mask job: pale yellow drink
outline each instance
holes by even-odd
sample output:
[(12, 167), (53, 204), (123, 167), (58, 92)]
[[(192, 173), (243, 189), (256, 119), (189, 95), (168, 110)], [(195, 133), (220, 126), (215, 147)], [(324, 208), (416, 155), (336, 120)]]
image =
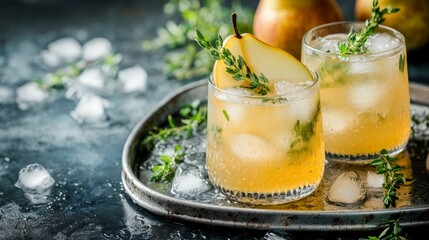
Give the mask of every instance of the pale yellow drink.
[(380, 151), (384, 148), (393, 155), (403, 151), (408, 141), (410, 133), (410, 104), (405, 42), (402, 34), (388, 27), (380, 26), (373, 37), (367, 41), (367, 53), (356, 55), (352, 55), (344, 59), (340, 58), (336, 53), (337, 42), (343, 41), (352, 26), (357, 32), (362, 27), (362, 23), (346, 23), (342, 22), (323, 25), (310, 30), (303, 38), (302, 63), (316, 70), (321, 80), (321, 96), (323, 123), (323, 127), (326, 155), (328, 159), (341, 160), (352, 162), (366, 162), (379, 156)]
[(249, 90), (238, 87), (227, 89), (220, 89), (213, 85), (212, 78), (209, 82), (208, 104), (207, 147), (207, 168), (211, 182), (224, 193), (242, 202), (249, 202), (257, 204), (279, 204), (303, 198), (313, 192), (319, 184), (322, 178), (324, 170), (324, 148), (322, 138), (322, 125), (320, 112), (319, 85), (316, 75), (312, 75), (316, 78), (300, 85), (296, 91), (280, 95), (269, 95), (263, 96), (254, 94)]

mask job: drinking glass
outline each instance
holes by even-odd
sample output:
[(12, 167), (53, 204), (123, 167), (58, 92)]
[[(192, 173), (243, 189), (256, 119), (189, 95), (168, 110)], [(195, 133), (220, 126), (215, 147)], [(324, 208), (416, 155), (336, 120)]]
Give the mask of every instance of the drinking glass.
[(350, 31), (360, 31), (364, 26), (364, 22), (335, 22), (313, 28), (304, 35), (301, 61), (306, 65), (316, 70), (320, 79), (320, 87), (324, 140), (327, 159), (352, 163), (366, 163), (378, 157), (381, 150), (385, 149), (393, 156), (404, 150), (410, 135), (410, 106), (408, 74), (405, 39), (403, 35), (394, 29), (380, 25), (372, 36), (365, 43), (366, 52), (341, 57), (337, 54), (338, 44), (344, 41)]
[(288, 89), (281, 94), (261, 96), (243, 87), (221, 89), (215, 86), (212, 78), (209, 79), (208, 90), (207, 143), (206, 162), (209, 177), (214, 186), (230, 198), (239, 202), (266, 205), (280, 204), (300, 199), (310, 194), (318, 187), (323, 175), (325, 162), (320, 105), (319, 83), (317, 75), (314, 71), (310, 70), (312, 77), (309, 81), (294, 84), (281, 81), (276, 83), (276, 88)]

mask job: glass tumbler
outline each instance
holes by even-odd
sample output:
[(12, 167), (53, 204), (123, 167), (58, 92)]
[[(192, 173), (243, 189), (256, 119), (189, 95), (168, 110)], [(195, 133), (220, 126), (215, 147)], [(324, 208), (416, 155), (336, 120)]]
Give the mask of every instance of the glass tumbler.
[(344, 58), (337, 54), (338, 44), (344, 41), (350, 31), (360, 31), (364, 26), (364, 22), (337, 22), (319, 26), (312, 29), (304, 35), (301, 61), (307, 66), (315, 69), (320, 79), (321, 107), (322, 111), (324, 140), (327, 159), (352, 163), (366, 163), (378, 157), (382, 149), (386, 149), (392, 156), (404, 150), (410, 135), (410, 103), (406, 48), (404, 36), (394, 29), (384, 26), (379, 26), (373, 35), (365, 42), (365, 53), (349, 55)]
[(271, 95), (261, 96), (245, 88), (239, 87), (224, 89), (220, 89), (214, 85), (212, 77), (209, 79), (208, 92), (207, 141), (206, 163), (209, 177), (215, 187), (233, 200), (244, 203), (271, 205), (284, 203), (300, 199), (312, 193), (318, 186), (323, 176), (325, 163), (324, 146), (322, 139), (322, 121), (320, 107), (319, 81), (316, 73), (310, 70), (313, 78), (306, 82), (291, 86), (286, 83), (289, 92), (279, 95)]

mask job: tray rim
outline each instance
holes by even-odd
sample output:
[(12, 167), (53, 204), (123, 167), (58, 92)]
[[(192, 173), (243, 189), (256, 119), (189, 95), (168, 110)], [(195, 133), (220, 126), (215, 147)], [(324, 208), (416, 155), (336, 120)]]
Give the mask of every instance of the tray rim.
[[(191, 215), (181, 211), (177, 211), (174, 206), (184, 207), (197, 210), (202, 209), (220, 213), (229, 214), (232, 212), (239, 214), (261, 214), (269, 216), (278, 216), (299, 215), (305, 217), (330, 217), (334, 218), (355, 216), (360, 215), (367, 214), (380, 217), (385, 217), (391, 215), (420, 213), (429, 215), (429, 203), (420, 205), (413, 207), (408, 206), (404, 207), (362, 211), (350, 209), (338, 210), (317, 210), (313, 211), (288, 209), (287, 210), (273, 209), (265, 209), (225, 206), (180, 199), (166, 195), (152, 189), (140, 181), (135, 174), (132, 168), (134, 162), (129, 158), (132, 148), (132, 144), (139, 135), (144, 129), (144, 125), (153, 118), (160, 111), (181, 95), (200, 87), (207, 85), (208, 80), (202, 79), (187, 84), (177, 89), (168, 95), (148, 112), (136, 125), (132, 130), (125, 143), (122, 154), (122, 170), (121, 177), (126, 193), (140, 206), (154, 213), (172, 218), (202, 223), (207, 223), (224, 226), (265, 229), (281, 228), (289, 230), (296, 230), (303, 229), (302, 224), (288, 224), (283, 227), (278, 224), (261, 223), (237, 222), (222, 220), (222, 218), (210, 219)], [(370, 230), (378, 228), (380, 224), (360, 224), (362, 223), (330, 225), (330, 226), (323, 224), (319, 226), (317, 224), (307, 223), (312, 225), (305, 230)], [(400, 225), (402, 226), (416, 226), (429, 224), (429, 220), (419, 222), (409, 222)], [(141, 191), (139, 195), (136, 189)], [(161, 202), (155, 203), (156, 199)], [(145, 196), (145, 200), (140, 198)]]

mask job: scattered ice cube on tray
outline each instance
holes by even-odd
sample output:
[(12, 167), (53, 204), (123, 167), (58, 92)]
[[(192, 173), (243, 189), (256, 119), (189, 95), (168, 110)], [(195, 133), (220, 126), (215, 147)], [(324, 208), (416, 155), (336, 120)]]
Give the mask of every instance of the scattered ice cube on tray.
[(20, 170), (18, 180), (15, 184), (16, 187), (23, 190), (27, 199), (31, 201), (32, 204), (39, 204), (47, 202), (47, 198), (51, 192), (51, 190), (55, 182), (55, 181), (51, 176), (49, 172), (41, 165), (37, 163), (32, 164), (28, 165)]
[(95, 123), (103, 121), (107, 118), (106, 114), (105, 109), (109, 105), (107, 101), (98, 96), (93, 94), (88, 93), (83, 95), (79, 102), (75, 108), (70, 114), (77, 122), (82, 123), (86, 122), (91, 123)]
[(328, 200), (333, 203), (336, 203), (342, 205), (352, 205), (362, 203), (366, 198), (366, 189), (359, 175), (354, 171), (347, 171), (338, 176), (338, 177), (333, 183), (329, 190), (328, 196)]
[(89, 69), (85, 69), (78, 78), (79, 82), (83, 84), (84, 85), (98, 89), (102, 89), (104, 87), (106, 79), (102, 72), (99, 68), (87, 68)]
[(399, 46), (401, 41), (397, 38), (390, 35), (386, 33), (377, 33), (372, 35), (366, 40), (365, 46), (370, 53), (377, 53), (390, 50), (395, 48)]
[(112, 45), (110, 41), (108, 39), (99, 37), (101, 38), (94, 38), (84, 43), (83, 48), (83, 59), (90, 62), (93, 61), (98, 60), (102, 58), (107, 56), (108, 54), (112, 52)]
[(77, 60), (81, 57), (82, 51), (82, 47), (78, 41), (73, 38), (69, 37), (64, 37), (66, 38), (61, 38), (54, 41), (49, 44), (48, 43), (47, 49), (52, 53), (58, 56), (66, 62), (73, 62)]
[(381, 188), (383, 187), (384, 179), (384, 175), (382, 174), (377, 174), (376, 172), (372, 171), (368, 171), (367, 173), (366, 186), (369, 188)]
[(30, 82), (21, 86), (16, 89), (16, 101), (18, 105), (18, 106), (21, 110), (25, 110), (29, 109), (31, 105), (39, 103), (43, 101), (49, 96), (48, 92), (45, 91), (39, 88), (35, 82)]
[(175, 176), (172, 182), (171, 193), (178, 196), (188, 198), (197, 198), (199, 194), (203, 193), (211, 189), (213, 187), (208, 180), (204, 178), (203, 174), (200, 169), (196, 166), (190, 164), (182, 163), (178, 167), (175, 173)]
[(123, 87), (123, 91), (126, 93), (137, 92), (143, 92), (146, 90), (147, 86), (147, 81), (148, 75), (145, 69), (143, 68), (139, 65), (134, 65), (134, 66), (120, 70), (118, 74), (118, 78), (120, 82), (121, 82)]

